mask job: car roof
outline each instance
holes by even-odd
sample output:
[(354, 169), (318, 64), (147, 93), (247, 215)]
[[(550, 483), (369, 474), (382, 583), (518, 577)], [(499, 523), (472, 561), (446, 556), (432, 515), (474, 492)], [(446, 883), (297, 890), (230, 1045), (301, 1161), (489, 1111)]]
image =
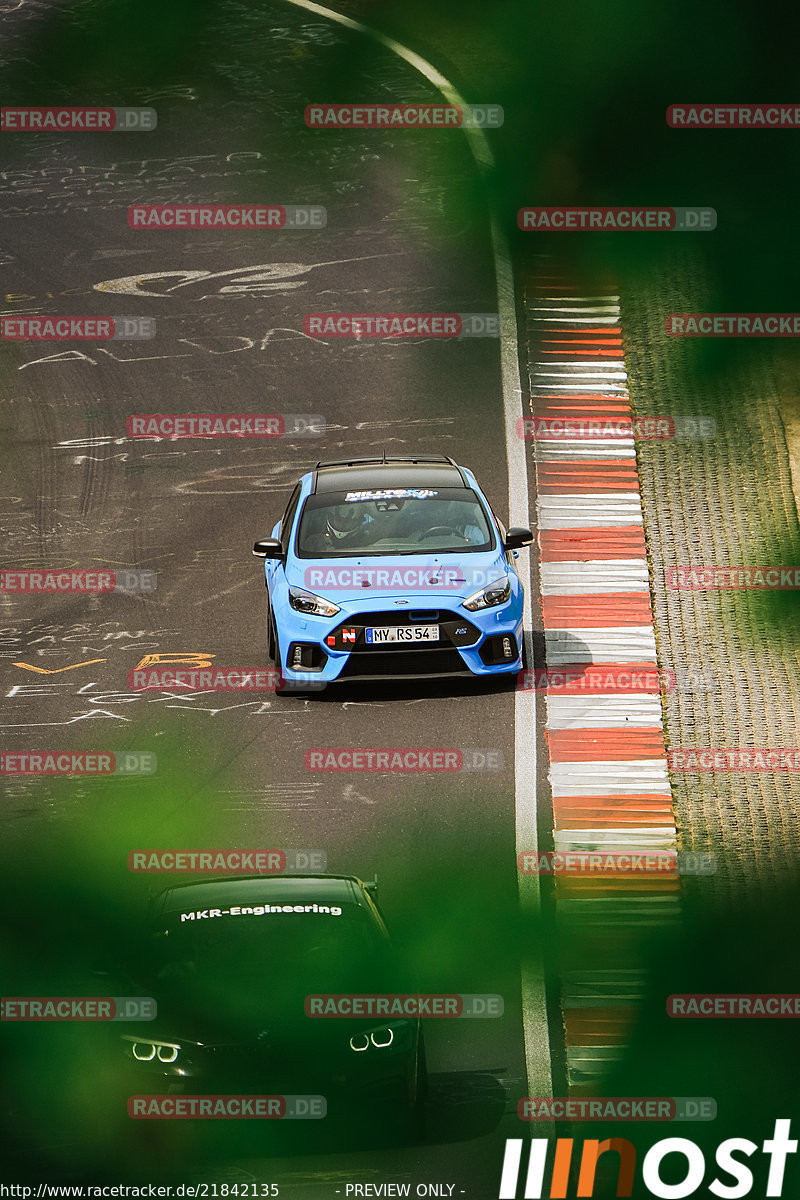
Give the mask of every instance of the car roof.
[(153, 904), (163, 916), (191, 908), (204, 908), (217, 905), (224, 899), (226, 904), (271, 902), (298, 903), (301, 899), (306, 903), (345, 905), (369, 909), (365, 888), (361, 881), (351, 876), (293, 875), (220, 877), (213, 880), (180, 884), (165, 890), (152, 899)]
[(417, 456), (389, 457), (323, 461), (317, 463), (312, 479), (311, 492), (332, 492), (346, 490), (363, 490), (425, 486), (469, 488), (469, 484), (463, 471), (453, 460), (443, 455), (421, 455)]

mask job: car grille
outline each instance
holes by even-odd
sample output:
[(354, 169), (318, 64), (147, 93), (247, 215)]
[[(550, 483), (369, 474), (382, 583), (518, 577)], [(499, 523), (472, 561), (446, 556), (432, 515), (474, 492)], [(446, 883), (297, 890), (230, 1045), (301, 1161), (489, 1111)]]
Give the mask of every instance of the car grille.
[(463, 620), (456, 612), (438, 609), (425, 610), (404, 608), (361, 613), (357, 614), (357, 621), (360, 626), (401, 625), (442, 623), (448, 621)]
[(412, 650), (400, 645), (396, 650), (386, 651), (385, 647), (363, 654), (351, 653), (338, 679), (345, 680), (406, 676), (418, 678), (441, 675), (472, 675), (456, 649), (429, 648)]
[[(395, 657), (410, 653), (427, 657), (460, 647), (474, 646), (481, 639), (481, 631), (461, 614), (450, 610), (421, 610), (399, 609), (360, 613), (353, 619), (343, 620), (325, 640), (331, 648), (348, 650), (353, 658), (363, 659), (388, 656)], [(419, 642), (371, 643), (366, 642), (365, 629), (369, 627), (394, 626), (411, 626), (416, 625), (439, 625), (440, 637), (438, 642), (428, 643)]]

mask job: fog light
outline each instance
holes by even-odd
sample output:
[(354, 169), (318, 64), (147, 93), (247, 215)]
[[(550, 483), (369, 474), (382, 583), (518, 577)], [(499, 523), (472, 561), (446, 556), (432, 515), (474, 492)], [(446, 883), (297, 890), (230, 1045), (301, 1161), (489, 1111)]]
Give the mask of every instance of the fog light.
[(288, 646), (287, 657), (287, 668), (296, 671), (320, 671), (327, 661), (327, 656), (320, 646), (314, 643), (304, 642), (293, 642)]

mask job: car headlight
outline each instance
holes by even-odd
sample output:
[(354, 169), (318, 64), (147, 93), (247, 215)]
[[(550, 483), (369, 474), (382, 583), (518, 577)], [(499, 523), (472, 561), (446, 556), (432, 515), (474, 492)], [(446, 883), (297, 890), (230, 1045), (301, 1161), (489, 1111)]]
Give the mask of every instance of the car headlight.
[(510, 577), (506, 576), (505, 580), (498, 580), (484, 587), (473, 594), (463, 602), (463, 607), (470, 611), (477, 611), (505, 603), (510, 598), (511, 590), (511, 582)]
[(399, 1022), (392, 1026), (383, 1026), (377, 1027), (368, 1032), (360, 1032), (352, 1035), (349, 1040), (350, 1049), (358, 1054), (368, 1051), (392, 1050), (405, 1050), (411, 1045), (411, 1024), (407, 1022)]
[(126, 1049), (134, 1059), (140, 1062), (152, 1062), (157, 1061), (163, 1064), (170, 1064), (176, 1061), (180, 1052), (180, 1048), (178, 1044), (154, 1041), (145, 1038), (140, 1039), (123, 1035), (122, 1041), (126, 1044)]
[(304, 589), (296, 587), (289, 587), (289, 602), (291, 607), (297, 611), (306, 614), (331, 617), (340, 611), (339, 607), (331, 602)]

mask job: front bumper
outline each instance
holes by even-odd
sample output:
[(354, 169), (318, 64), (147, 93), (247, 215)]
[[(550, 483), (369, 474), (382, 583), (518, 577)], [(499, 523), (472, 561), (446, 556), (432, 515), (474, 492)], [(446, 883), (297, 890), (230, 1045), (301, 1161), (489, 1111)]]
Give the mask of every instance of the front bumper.
[[(395, 607), (392, 601), (379, 608), (380, 602), (345, 604), (332, 619), (298, 613), (286, 603), (275, 612), (281, 654), (280, 669), (286, 680), (327, 682), (392, 678), (435, 678), (445, 676), (483, 676), (518, 672), (522, 666), (522, 599), (521, 592), (502, 605), (477, 612), (466, 612), (454, 597), (443, 598), (441, 607), (433, 607), (430, 596), (409, 599), (408, 604)], [(395, 643), (368, 644), (365, 630), (382, 626), (417, 627), (425, 625), (439, 625), (439, 642), (402, 641)]]
[[(312, 1053), (297, 1045), (288, 1046), (276, 1044), (266, 1049), (257, 1044), (202, 1045), (181, 1040), (179, 1056), (171, 1063), (134, 1061), (130, 1051), (131, 1038), (122, 1038), (123, 1058), (119, 1081), (128, 1095), (241, 1095), (263, 1094), (278, 1095), (322, 1095), (332, 1104), (334, 1112), (361, 1102), (371, 1104), (407, 1097), (412, 1093), (418, 1054), (418, 1035), (408, 1027), (397, 1039), (397, 1047), (358, 1054), (349, 1049), (318, 1048)], [(341, 1038), (343, 1048), (352, 1030)]]

